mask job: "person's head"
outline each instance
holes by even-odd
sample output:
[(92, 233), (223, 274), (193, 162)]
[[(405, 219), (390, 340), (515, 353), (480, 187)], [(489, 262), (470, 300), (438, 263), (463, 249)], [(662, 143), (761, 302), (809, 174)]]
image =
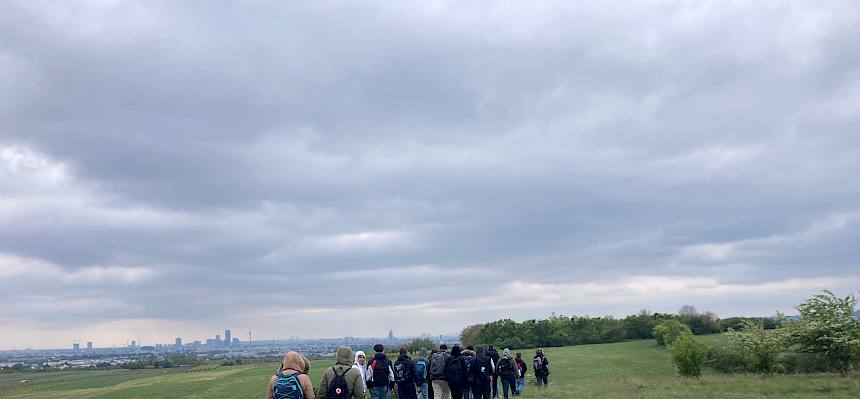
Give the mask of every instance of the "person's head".
[(310, 362), (308, 358), (304, 355), (302, 355), (303, 360), (305, 364), (305, 367), (303, 371), (304, 374), (308, 374), (310, 370)]
[(467, 347), (466, 345), (466, 350), (469, 350), (474, 351), (475, 349), (472, 345), (468, 345)]
[(375, 345), (374, 345), (373, 349), (375, 353), (384, 353), (384, 346), (381, 344), (377, 344)]
[(286, 353), (283, 359), (282, 364), (279, 371), (291, 370), (297, 372), (303, 372), (306, 366), (305, 360), (300, 353), (293, 351), (291, 351)]
[(536, 355), (541, 356), (545, 355), (544, 354), (544, 349), (542, 348), (537, 348), (536, 351)]
[(486, 356), (487, 349), (483, 346), (479, 346), (477, 349), (477, 356)]
[(522, 353), (518, 353), (520, 352), (516, 353), (516, 358), (520, 358), (522, 357)]
[(408, 354), (408, 352), (405, 347), (400, 347), (399, 349), (399, 353), (400, 355), (404, 355)]
[(434, 354), (438, 353), (438, 350), (436, 349), (432, 349), (431, 351), (431, 355)]
[(441, 344), (439, 348), (439, 352), (447, 352), (448, 347), (447, 346), (446, 344)]
[(451, 355), (454, 357), (459, 357), (461, 354), (461, 350), (460, 346), (456, 345), (455, 344), (452, 348)]
[(366, 365), (366, 356), (365, 352), (361, 351), (357, 351), (355, 357), (355, 364), (362, 366)]
[(508, 357), (510, 357), (511, 353), (510, 349), (506, 348), (503, 351), (503, 356)]
[(336, 353), (336, 365), (343, 365), (350, 366), (354, 363), (355, 356), (351, 348), (347, 346), (340, 346)]

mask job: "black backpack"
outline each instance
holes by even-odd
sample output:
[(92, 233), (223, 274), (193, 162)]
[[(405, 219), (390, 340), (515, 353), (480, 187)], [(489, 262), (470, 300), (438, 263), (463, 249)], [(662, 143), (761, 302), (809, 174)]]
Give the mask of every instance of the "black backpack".
[(462, 356), (464, 368), (466, 371), (466, 381), (469, 382), (473, 382), (473, 376), (471, 372), (472, 368), (472, 364), (475, 358), (474, 356), (470, 355), (465, 355), (467, 356)]
[(371, 367), (373, 382), (373, 386), (387, 386), (389, 383), (389, 375), (390, 371), (388, 363), (385, 359), (376, 359), (372, 362)]
[(463, 363), (459, 357), (449, 357), (445, 369), (445, 378), (449, 384), (460, 385), (463, 381)]
[(511, 359), (504, 357), (499, 360), (498, 365), (498, 373), (496, 374), (507, 376), (513, 374), (513, 365)]
[(329, 386), (329, 387), (326, 399), (349, 399), (351, 395), (345, 378), (345, 374), (350, 370), (346, 369), (342, 374), (338, 374), (337, 369), (338, 368), (332, 367), (334, 373), (334, 377)]
[(395, 381), (399, 383), (404, 383), (410, 380), (410, 366), (407, 362), (409, 361), (403, 361), (397, 360), (399, 361), (395, 364), (394, 371)]

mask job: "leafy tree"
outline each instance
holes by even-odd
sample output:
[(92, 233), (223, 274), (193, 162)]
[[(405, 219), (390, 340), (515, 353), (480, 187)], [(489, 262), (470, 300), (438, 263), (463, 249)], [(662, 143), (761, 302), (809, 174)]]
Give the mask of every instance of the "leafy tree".
[(668, 319), (670, 320), (664, 320), (658, 323), (653, 330), (652, 333), (656, 340), (657, 345), (664, 346), (669, 346), (683, 336), (692, 335), (690, 328), (686, 325), (676, 320)]
[(791, 340), (799, 346), (799, 351), (809, 353), (820, 353), (838, 364), (839, 371), (844, 374), (848, 372), (851, 366), (851, 362), (860, 355), (860, 321), (854, 315), (857, 300), (853, 294), (844, 298), (839, 298), (829, 291), (825, 290), (797, 307), (801, 319), (787, 323), (791, 336)]
[(432, 339), (426, 337), (414, 338), (409, 344), (408, 343), (405, 347), (409, 352), (414, 353), (420, 351), (422, 348), (428, 350), (433, 349), (435, 344)]

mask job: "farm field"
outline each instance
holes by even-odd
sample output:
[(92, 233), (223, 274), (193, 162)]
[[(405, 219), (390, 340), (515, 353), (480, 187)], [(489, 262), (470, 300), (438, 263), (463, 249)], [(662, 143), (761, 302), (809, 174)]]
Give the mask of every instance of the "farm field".
[[(706, 368), (701, 379), (678, 378), (665, 350), (655, 346), (653, 339), (618, 343), (546, 349), (551, 362), (550, 390), (538, 392), (533, 389), (533, 377), (528, 378), (524, 399), (533, 398), (860, 398), (860, 374), (854, 373), (844, 377), (834, 374), (778, 375), (770, 376), (748, 375), (726, 375)], [(276, 365), (219, 367), (212, 370), (188, 370), (164, 372), (160, 370), (61, 373), (50, 380), (37, 380), (37, 374), (23, 374), (3, 375), (0, 384), (13, 382), (23, 378), (33, 381), (32, 386), (0, 390), (0, 397), (12, 399), (49, 398), (87, 398), (100, 399), (125, 398), (263, 398), (268, 380)], [(311, 378), (317, 384), (322, 373), (332, 362), (327, 360), (312, 361)], [(697, 337), (710, 345), (719, 345), (725, 338), (719, 335)], [(531, 351), (522, 351), (525, 357), (530, 357)]]

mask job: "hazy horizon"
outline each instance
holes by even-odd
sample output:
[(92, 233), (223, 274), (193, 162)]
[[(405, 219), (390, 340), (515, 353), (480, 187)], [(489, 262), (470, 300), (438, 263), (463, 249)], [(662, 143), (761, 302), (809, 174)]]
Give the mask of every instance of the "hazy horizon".
[(722, 316), (765, 316), (786, 312), (823, 288), (844, 296), (860, 288), (860, 8), (855, 2), (780, 3), (668, 2), (543, 2), (532, 4), (485, 2), (316, 2), (92, 1), (58, 2), (9, 1), (0, 15), (0, 308), (0, 348), (70, 347), (73, 340), (117, 345), (133, 338), (169, 343), (177, 336), (201, 339), (232, 329), (237, 337), (328, 337), (455, 332), (470, 324), (506, 318), (522, 320), (558, 314), (626, 316), (644, 308), (670, 314), (686, 303)]

